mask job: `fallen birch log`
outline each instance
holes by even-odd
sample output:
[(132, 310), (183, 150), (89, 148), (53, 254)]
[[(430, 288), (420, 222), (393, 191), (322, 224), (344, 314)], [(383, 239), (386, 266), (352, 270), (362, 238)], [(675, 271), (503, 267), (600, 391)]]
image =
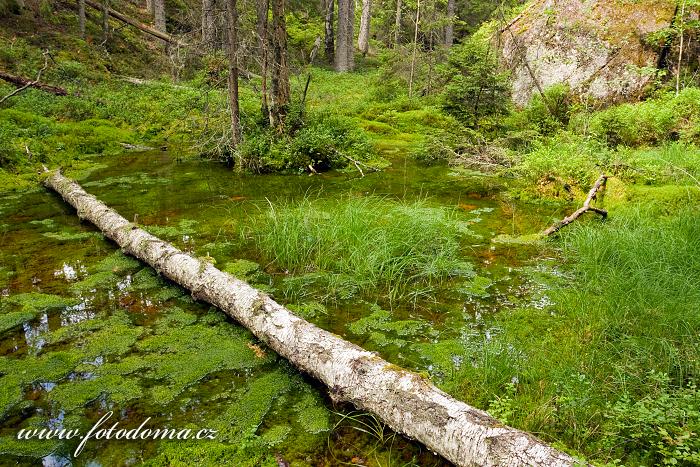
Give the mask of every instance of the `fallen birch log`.
[(547, 445), (530, 434), (505, 426), (484, 412), (457, 400), (437, 388), (424, 378), (387, 362), (375, 354), (359, 347), (298, 317), (265, 294), (227, 273), (220, 271), (210, 263), (187, 254), (132, 224), (58, 171), (47, 173), (44, 185), (60, 194), (64, 200), (75, 208), (79, 217), (90, 221), (127, 253), (143, 261), (171, 280), (190, 290), (194, 298), (205, 301), (219, 308), (252, 332), (272, 349), (299, 368), (325, 384), (334, 400), (352, 403), (359, 409), (373, 413), (394, 430), (418, 441), (450, 461), (461, 466), (570, 466), (578, 463), (575, 459)]
[[(179, 42), (169, 34), (158, 30), (142, 23), (109, 7), (107, 11), (110, 16), (124, 23), (135, 27), (145, 33), (160, 39), (166, 42), (174, 44), (179, 44)], [(102, 11), (103, 6), (94, 0), (86, 0), (86, 4), (96, 10)]]
[(608, 176), (602, 173), (589, 192), (583, 206), (570, 215), (566, 217), (562, 220), (554, 224), (544, 231), (542, 232), (542, 236), (549, 236), (555, 233), (567, 225), (569, 225), (586, 212), (590, 211), (598, 213), (604, 218), (606, 218), (608, 214), (605, 210), (590, 206), (593, 200), (595, 200), (599, 191), (605, 187)]

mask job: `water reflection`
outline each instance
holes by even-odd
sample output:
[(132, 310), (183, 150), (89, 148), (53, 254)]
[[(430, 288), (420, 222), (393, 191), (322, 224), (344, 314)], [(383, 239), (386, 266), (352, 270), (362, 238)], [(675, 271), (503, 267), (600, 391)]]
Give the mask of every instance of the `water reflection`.
[(25, 322), (23, 325), (25, 340), (27, 347), (32, 350), (35, 355), (43, 348), (46, 343), (46, 340), (44, 336), (49, 330), (49, 318), (47, 313), (42, 313), (37, 322)]

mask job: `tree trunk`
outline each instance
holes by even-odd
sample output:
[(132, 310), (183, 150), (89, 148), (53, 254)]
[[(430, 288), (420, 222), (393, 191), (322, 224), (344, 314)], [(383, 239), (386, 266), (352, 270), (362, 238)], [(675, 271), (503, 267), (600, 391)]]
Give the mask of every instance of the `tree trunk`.
[(335, 60), (335, 69), (339, 72), (345, 72), (352, 71), (354, 67), (354, 0), (338, 0), (338, 14), (336, 43)]
[(103, 40), (107, 42), (109, 35), (109, 0), (102, 0), (102, 26)]
[(396, 4), (395, 25), (394, 38), (394, 42), (395, 46), (398, 46), (400, 38), (401, 27), (402, 13), (402, 0), (397, 0)]
[(287, 113), (290, 100), (290, 90), (289, 73), (287, 59), (287, 37), (285, 17), (285, 0), (272, 0), (272, 16), (273, 20), (272, 43), (272, 60), (271, 81), (272, 93), (270, 107), (271, 120), (273, 125), (280, 131), (282, 131)]
[(227, 0), (226, 7), (228, 29), (227, 27), (228, 46), (227, 48), (229, 65), (228, 70), (228, 91), (230, 108), (231, 128), (231, 143), (234, 149), (237, 148), (241, 141), (240, 117), (239, 100), (239, 93), (238, 46), (238, 19), (237, 0)]
[(371, 0), (363, 0), (362, 9), (360, 28), (358, 38), (358, 48), (363, 55), (366, 55), (369, 49), (370, 26), (371, 18)]
[(211, 264), (183, 252), (134, 225), (84, 190), (76, 183), (56, 171), (48, 174), (42, 183), (57, 192), (77, 210), (79, 217), (90, 221), (127, 253), (145, 262), (166, 277), (192, 292), (193, 297), (216, 306), (248, 329), (276, 352), (286, 358), (300, 370), (313, 376), (327, 386), (333, 399), (353, 403), (358, 409), (372, 412), (393, 429), (421, 442), (450, 461), (461, 466), (573, 466), (577, 460), (554, 449), (527, 433), (505, 426), (484, 412), (457, 400), (438, 389), (422, 376), (400, 368), (357, 346), (298, 317), (265, 294)]
[[(108, 10), (109, 15), (118, 20), (135, 27), (141, 31), (170, 43), (177, 43), (177, 41), (171, 36), (163, 32), (150, 27), (114, 10), (110, 8)], [(98, 10), (102, 10), (102, 5), (93, 0), (85, 0), (86, 5)]]
[(202, 40), (205, 50), (214, 50), (216, 40), (214, 22), (214, 16), (215, 0), (202, 0), (202, 14), (201, 18), (202, 22)]
[(149, 15), (152, 16), (154, 15), (154, 5), (153, 0), (146, 0), (146, 9)]
[(267, 82), (268, 68), (268, 26), (269, 0), (256, 0), (256, 15), (257, 13), (256, 29), (258, 44), (258, 52), (261, 63), (261, 113), (264, 120), (272, 125), (271, 116), (269, 111)]
[(163, 32), (167, 32), (166, 19), (165, 4), (164, 0), (153, 0), (154, 10), (154, 24), (156, 30)]
[(59, 96), (65, 96), (69, 94), (66, 89), (40, 82), (38, 79), (34, 80), (20, 76), (0, 71), (0, 79), (13, 84), (18, 87), (25, 87), (23, 88), (32, 87)]
[(85, 23), (86, 19), (85, 12), (85, 0), (78, 0), (78, 9), (79, 23), (79, 27), (81, 38), (85, 39)]
[(328, 0), (325, 21), (325, 36), (324, 41), (326, 58), (329, 64), (334, 63), (334, 26), (335, 0)]
[(417, 0), (417, 5), (415, 21), (414, 38), (413, 49), (411, 63), (410, 67), (409, 86), (409, 98), (411, 98), (413, 94), (413, 83), (415, 71), (415, 67), (417, 55), (418, 37), (420, 18), (420, 0)]
[(445, 45), (448, 47), (452, 47), (454, 40), (454, 33), (455, 11), (455, 0), (447, 0), (447, 12), (448, 22), (445, 28)]

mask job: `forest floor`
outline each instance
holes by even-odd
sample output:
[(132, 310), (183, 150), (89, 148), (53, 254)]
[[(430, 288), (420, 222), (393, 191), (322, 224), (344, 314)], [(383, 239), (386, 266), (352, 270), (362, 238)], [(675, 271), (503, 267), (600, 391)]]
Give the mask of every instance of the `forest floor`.
[[(308, 71), (312, 76), (306, 111), (309, 131), (276, 146), (252, 131), (245, 150), (252, 155), (265, 151), (265, 169), (305, 174), (309, 149), (328, 145), (353, 146), (365, 162), (386, 170), (371, 176), (398, 184), (391, 171), (408, 158), (415, 177), (439, 172), (440, 181), (452, 180), (491, 203), (472, 207), (498, 210), (501, 236), (493, 239), (493, 248), (523, 249), (529, 258), (554, 260), (561, 266), (546, 278), (547, 300), (543, 306), (504, 305), (489, 316), (488, 333), (453, 335), (421, 343), (416, 355), (430, 363), (420, 365), (441, 388), (507, 422), (600, 464), (700, 463), (700, 391), (697, 386), (700, 369), (700, 167), (700, 89), (663, 92), (644, 102), (592, 110), (571, 106), (560, 119), (546, 114), (537, 102), (504, 117), (501, 126), (478, 135), (488, 152), (474, 150), (472, 132), (457, 142), (450, 135), (464, 135), (462, 125), (429, 97), (409, 98), (389, 87), (379, 59), (369, 58), (354, 73), (341, 75), (321, 67), (303, 70), (292, 80), (293, 96), (300, 96)], [(426, 200), (358, 199), (334, 192), (329, 199), (304, 198), (258, 210), (256, 220), (238, 232), (222, 217), (209, 227), (197, 220), (212, 242), (195, 248), (200, 254), (217, 258), (218, 228), (227, 228), (257, 253), (228, 266), (260, 286), (277, 287), (302, 315), (323, 317), (332, 304), (380, 289), (364, 317), (338, 329), (359, 336), (370, 333), (377, 348), (399, 349), (425, 332), (424, 321), (405, 316), (390, 318), (395, 301), (439, 302), (432, 290), (471, 268), (459, 257), (464, 245), (462, 217), (437, 210)], [(59, 47), (46, 78), (69, 89), (72, 95), (61, 97), (30, 89), (12, 98), (0, 110), (0, 186), (23, 195), (37, 187), (37, 170), (43, 164), (59, 167), (119, 203), (114, 187), (137, 186), (145, 193), (161, 183), (154, 177), (120, 180), (111, 161), (125, 153), (123, 143), (157, 148), (149, 154), (157, 161), (162, 146), (171, 157), (195, 160), (220, 146), (227, 121), (225, 89), (206, 72), (177, 82), (160, 77), (135, 85), (124, 78), (143, 69), (77, 39)], [(245, 332), (206, 327), (220, 318), (205, 310), (196, 310), (198, 322), (181, 310), (154, 320), (144, 335), (120, 313), (105, 315), (104, 332), (124, 331), (109, 351), (115, 357), (137, 348), (146, 359), (131, 356), (100, 370), (98, 381), (112, 389), (112, 402), (132, 401), (137, 388), (116, 378), (146, 368), (158, 377), (172, 370), (160, 356), (174, 348), (195, 359), (198, 338), (216, 341), (215, 353), (242, 352), (252, 340)], [(252, 408), (239, 431), (257, 427), (279, 394), (290, 394), (289, 412), (300, 418), (294, 423), (319, 425), (304, 436), (311, 438), (327, 430), (330, 422), (310, 385), (285, 370), (264, 375), (237, 397)], [(530, 237), (563, 212), (576, 207), (601, 172), (612, 176), (598, 205), (610, 211), (609, 219), (585, 218), (548, 241)], [(20, 37), (0, 29), (0, 67), (30, 77), (43, 65), (42, 46), (59, 37)], [(45, 372), (77, 371), (105, 347), (86, 331), (102, 332), (88, 327), (51, 333), (54, 346), (83, 339), (81, 355), (51, 354), (54, 360), (28, 355)], [(154, 291), (164, 287), (126, 258), (105, 256), (105, 263), (88, 265), (101, 281), (120, 283), (115, 274), (123, 269), (134, 273), (133, 289)], [(266, 435), (232, 432), (230, 440), (249, 443), (229, 456), (260, 456), (284, 430), (266, 425)], [(94, 402), (96, 384), (63, 387), (48, 397), (71, 408)], [(196, 364), (193, 371), (209, 372), (278, 366), (269, 355), (256, 362), (252, 353), (239, 362), (223, 361), (211, 368)], [(242, 85), (243, 127), (254, 128), (259, 108), (255, 79)], [(149, 390), (166, 402), (182, 396), (203, 374), (181, 374), (173, 389), (154, 384)], [(19, 298), (4, 311), (6, 330), (39, 311)], [(493, 282), (477, 273), (465, 285), (472, 300), (485, 300), (495, 291)], [(555, 212), (507, 232), (502, 220), (516, 211)], [(0, 372), (21, 386), (36, 382), (4, 356)], [(195, 228), (183, 223), (159, 233), (178, 239), (195, 235)], [(183, 462), (194, 452), (168, 446), (155, 463), (176, 458)], [(16, 412), (23, 394), (2, 394), (3, 414)], [(160, 203), (155, 195), (123, 209), (148, 212)], [(282, 185), (277, 175), (259, 175), (273, 190)], [(278, 283), (269, 279), (283, 270), (299, 277)], [(71, 290), (91, 290), (95, 283), (84, 277)], [(2, 270), (9, 291), (14, 281), (10, 268)], [(490, 245), (475, 257), (488, 262)], [(0, 81), (0, 97), (14, 89)], [(354, 191), (370, 190), (359, 177)], [(317, 233), (311, 246), (305, 236), (310, 229)], [(71, 223), (71, 236), (86, 234)], [(175, 196), (163, 186), (158, 196)], [(101, 186), (96, 174), (113, 181)], [(177, 320), (186, 331), (168, 327)], [(306, 419), (297, 414), (316, 407)], [(392, 229), (386, 228), (383, 217), (392, 219)], [(359, 175), (351, 164), (344, 173)], [(347, 129), (341, 137), (332, 128)], [(236, 178), (221, 165), (221, 173)]]

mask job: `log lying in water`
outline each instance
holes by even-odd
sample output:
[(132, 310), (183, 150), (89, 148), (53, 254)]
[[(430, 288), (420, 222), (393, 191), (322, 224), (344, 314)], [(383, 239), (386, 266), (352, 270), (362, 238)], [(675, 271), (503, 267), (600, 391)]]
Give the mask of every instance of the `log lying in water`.
[(567, 225), (573, 222), (583, 214), (589, 211), (595, 212), (606, 218), (608, 214), (605, 210), (590, 206), (593, 200), (595, 200), (599, 191), (605, 187), (608, 175), (602, 174), (591, 189), (582, 207), (577, 210), (573, 213), (562, 220), (554, 224), (541, 233), (542, 236), (548, 236), (552, 235)]
[(219, 308), (251, 331), (271, 348), (294, 364), (298, 369), (315, 377), (327, 386), (333, 399), (353, 403), (357, 408), (373, 413), (394, 430), (418, 441), (456, 465), (511, 466), (570, 466), (576, 463), (575, 459), (550, 447), (530, 434), (505, 426), (487, 414), (455, 399), (437, 388), (421, 376), (400, 368), (361, 348), (296, 316), (265, 294), (208, 263), (183, 252), (132, 224), (58, 171), (47, 174), (44, 185), (56, 191), (77, 210), (78, 216), (91, 222), (125, 251), (153, 267), (158, 272), (191, 291), (194, 298), (203, 300)]

